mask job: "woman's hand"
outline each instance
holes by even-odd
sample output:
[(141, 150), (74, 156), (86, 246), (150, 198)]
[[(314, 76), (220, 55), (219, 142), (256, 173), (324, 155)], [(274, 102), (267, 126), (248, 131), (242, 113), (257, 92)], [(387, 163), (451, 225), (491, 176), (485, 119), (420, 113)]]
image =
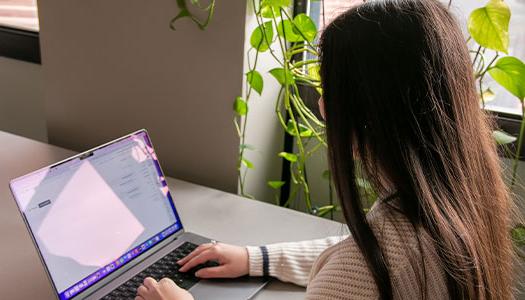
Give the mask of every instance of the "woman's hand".
[(201, 278), (234, 278), (247, 275), (249, 271), (249, 259), (247, 249), (247, 248), (220, 243), (213, 244), (209, 243), (207, 244), (203, 244), (198, 247), (191, 253), (177, 262), (181, 266), (180, 271), (184, 272), (208, 261), (217, 261), (220, 265), (216, 267), (212, 267), (204, 268), (196, 272), (194, 276)]
[(187, 291), (177, 286), (171, 279), (165, 278), (162, 279), (158, 282), (154, 279), (150, 277), (146, 277), (142, 285), (137, 289), (137, 295), (135, 300), (194, 300), (193, 296)]

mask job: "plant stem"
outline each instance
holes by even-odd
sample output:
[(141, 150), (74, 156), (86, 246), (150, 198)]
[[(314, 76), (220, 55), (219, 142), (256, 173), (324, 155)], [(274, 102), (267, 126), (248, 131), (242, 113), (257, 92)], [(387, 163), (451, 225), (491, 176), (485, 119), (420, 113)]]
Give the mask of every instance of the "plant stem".
[(517, 170), (519, 162), (524, 135), (525, 129), (525, 117), (524, 119), (525, 113), (525, 99), (520, 99), (522, 111), (522, 118), (519, 135), (518, 138), (517, 146), (514, 157), (512, 169), (512, 173), (511, 188), (514, 187), (516, 180), (517, 174)]
[(482, 48), (482, 46), (479, 46), (476, 52), (476, 54), (472, 63), (472, 66), (474, 66), (476, 62)]
[(308, 52), (313, 55), (318, 56), (318, 52), (315, 51), (307, 47), (304, 47), (299, 49), (291, 51), (290, 51), (287, 53), (290, 57), (295, 55), (298, 54), (304, 53), (305, 51)]
[[(286, 78), (287, 74), (289, 74), (289, 66), (291, 57), (287, 57), (287, 50), (284, 42), (279, 35), (277, 39), (284, 58), (284, 72), (285, 76), (284, 85), (284, 99), (285, 107), (289, 115), (292, 125), (297, 135), (296, 139), (296, 143), (298, 147), (299, 153), (297, 164), (298, 179), (299, 183), (303, 188), (303, 192), (305, 196), (305, 200), (307, 209), (310, 214), (312, 207), (311, 203), (309, 187), (306, 181), (305, 174), (305, 161), (306, 159), (304, 146), (301, 138), (299, 134), (300, 133), (298, 123), (295, 117), (294, 111), (290, 104), (291, 100), (293, 104), (293, 99), (291, 99), (290, 90), (290, 82)], [(274, 14), (272, 9), (273, 19), (276, 29), (278, 25)], [(290, 18), (281, 8), (281, 14), (285, 14), (290, 20)], [(293, 170), (291, 170), (291, 174), (293, 174)], [(289, 198), (287, 202), (289, 202), (291, 198)], [(292, 164), (289, 166), (292, 167)]]
[[(237, 120), (235, 120), (235, 125), (239, 134), (240, 142), (240, 146), (237, 165), (238, 174), (239, 190), (240, 188), (239, 194), (244, 197), (253, 198), (253, 196), (246, 194), (244, 189), (245, 187), (245, 182), (247, 173), (247, 169), (242, 175), (242, 161), (244, 157), (245, 145), (246, 139), (246, 130), (248, 118), (248, 112), (242, 119), (242, 128), (243, 129), (239, 130), (239, 126)], [(248, 106), (250, 99), (252, 91), (253, 90), (250, 84), (247, 81), (247, 93), (245, 101)], [(259, 54), (256, 50), (254, 62), (253, 66), (249, 66), (250, 71), (254, 71), (257, 65)]]
[(482, 108), (485, 109), (485, 100), (483, 91), (482, 86), (482, 82), (484, 75), (483, 73), (479, 79), (479, 84), (480, 96), (482, 104)]
[(496, 54), (486, 67), (485, 65), (484, 67), (485, 67), (483, 71), (480, 72), (479, 77), (479, 91), (481, 99), (482, 104), (482, 108), (485, 109), (485, 99), (484, 97), (482, 83), (485, 75), (488, 71), (497, 58), (498, 58), (499, 54), (497, 51)]
[(312, 131), (314, 135), (322, 145), (327, 146), (326, 142), (320, 137), (319, 133), (317, 133), (316, 129), (310, 124), (308, 120), (304, 115), (299, 106), (297, 102), (299, 102), (301, 101), (297, 99), (297, 97), (292, 95), (292, 101), (291, 101), (294, 106), (294, 107), (301, 118), (306, 124), (307, 127)]
[(307, 152), (307, 156), (311, 156), (313, 154), (318, 150), (319, 150), (322, 145), (323, 147), (323, 144), (321, 143), (316, 143), (318, 144), (314, 146), (311, 150)]
[(499, 56), (499, 54), (497, 51), (495, 55), (493, 58), (485, 68), (485, 69), (482, 73), (481, 71), (480, 77), (485, 75), (491, 67), (492, 65)]
[(317, 59), (313, 59), (309, 60), (303, 60), (292, 64), (292, 65), (294, 68), (298, 68), (302, 67), (306, 65), (313, 64), (318, 64), (320, 61)]

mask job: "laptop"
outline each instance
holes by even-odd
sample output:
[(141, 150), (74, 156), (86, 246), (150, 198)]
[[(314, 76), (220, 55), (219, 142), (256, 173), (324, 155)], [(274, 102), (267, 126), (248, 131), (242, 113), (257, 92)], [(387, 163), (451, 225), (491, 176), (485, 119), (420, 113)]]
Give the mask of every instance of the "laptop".
[[(189, 253), (199, 245), (210, 242), (209, 238), (185, 231), (150, 139), (146, 130), (140, 130), (60, 162), (15, 179), (10, 182), (10, 187), (58, 299), (135, 299), (137, 288), (148, 275), (158, 280), (165, 277), (171, 278), (181, 287), (189, 290), (196, 299), (250, 299), (267, 283), (264, 279), (247, 277), (230, 280), (200, 280), (193, 275), (195, 269), (186, 273), (178, 272), (176, 261)], [(196, 268), (217, 265), (214, 261)]]

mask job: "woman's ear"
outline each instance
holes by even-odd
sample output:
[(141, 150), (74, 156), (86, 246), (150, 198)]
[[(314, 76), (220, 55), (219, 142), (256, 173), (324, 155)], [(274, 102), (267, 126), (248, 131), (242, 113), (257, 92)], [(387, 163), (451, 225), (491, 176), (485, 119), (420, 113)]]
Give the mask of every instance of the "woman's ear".
[(325, 108), (324, 101), (323, 97), (320, 97), (318, 101), (319, 110), (321, 115), (324, 120), (326, 120), (325, 113)]

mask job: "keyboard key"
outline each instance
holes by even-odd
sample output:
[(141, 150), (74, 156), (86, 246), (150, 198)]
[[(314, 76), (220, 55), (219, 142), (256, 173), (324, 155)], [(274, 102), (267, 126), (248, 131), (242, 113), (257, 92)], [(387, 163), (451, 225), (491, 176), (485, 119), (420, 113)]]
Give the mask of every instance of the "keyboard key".
[(197, 248), (197, 245), (187, 242), (182, 245), (165, 256), (117, 288), (107, 295), (102, 298), (103, 300), (126, 299), (134, 299), (136, 294), (137, 289), (146, 277), (152, 277), (157, 280), (159, 280), (165, 277), (172, 279), (179, 286), (184, 289), (189, 289), (200, 280), (194, 276), (195, 272), (203, 268), (216, 266), (219, 264), (215, 262), (208, 262), (193, 269), (187, 272), (179, 272), (179, 266), (176, 262), (187, 255)]

